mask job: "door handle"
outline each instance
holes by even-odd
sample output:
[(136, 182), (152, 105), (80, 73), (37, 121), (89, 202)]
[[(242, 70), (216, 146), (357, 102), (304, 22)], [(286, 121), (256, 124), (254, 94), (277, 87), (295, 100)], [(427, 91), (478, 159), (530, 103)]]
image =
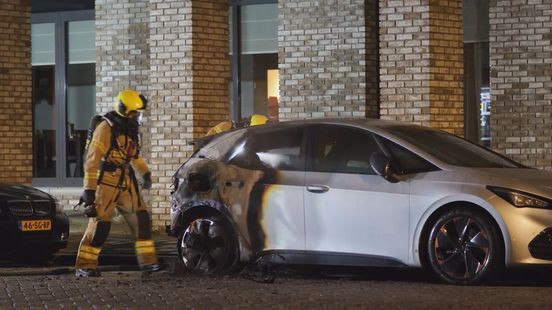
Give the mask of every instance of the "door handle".
[(308, 185), (307, 188), (308, 191), (314, 193), (323, 193), (328, 192), (330, 188), (328, 186), (324, 185)]

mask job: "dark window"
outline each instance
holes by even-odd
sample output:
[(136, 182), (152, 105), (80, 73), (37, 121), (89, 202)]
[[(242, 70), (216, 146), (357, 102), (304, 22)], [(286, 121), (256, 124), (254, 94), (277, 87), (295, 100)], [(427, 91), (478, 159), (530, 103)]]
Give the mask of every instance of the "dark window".
[(81, 21), (70, 21), (65, 24), (66, 36), (66, 78), (66, 105), (65, 109), (66, 117), (66, 168), (66, 177), (71, 177), (82, 178), (84, 175), (83, 167), (84, 157), (84, 149), (89, 125), (91, 117), (96, 114), (95, 107), (96, 80), (95, 69), (96, 53), (94, 41), (95, 41), (95, 24), (94, 20), (83, 20)]
[(33, 184), (37, 186), (82, 186), (85, 139), (90, 119), (95, 113), (95, 65), (96, 59), (94, 11), (73, 11), (63, 12), (33, 14), (31, 29), (31, 61), (33, 73)]
[(95, 114), (95, 63), (88, 63), (86, 64), (69, 64), (67, 68), (67, 93), (66, 116), (67, 120), (66, 143), (66, 177), (84, 177), (83, 167), (84, 157), (84, 149), (91, 117)]
[(232, 95), (231, 110), (233, 120), (238, 121), (253, 114), (263, 114), (273, 121), (278, 121), (279, 91), (278, 52), (278, 0), (231, 0), (229, 13), (230, 31), (230, 49), (232, 76), (230, 87)]
[(397, 173), (402, 174), (406, 174), (423, 172), (434, 171), (439, 169), (433, 165), (414, 153), (399, 145), (384, 138), (380, 137), (381, 141), (390, 152), (396, 164), (398, 169)]
[(280, 170), (304, 170), (305, 161), (303, 147), (303, 133), (304, 129), (300, 127), (275, 130), (265, 130), (255, 133), (253, 144), (254, 153), (265, 166)]
[(311, 128), (312, 146), (309, 167), (308, 171), (323, 172), (348, 173), (361, 174), (375, 174), (370, 164), (370, 157), (374, 152), (378, 152), (379, 148), (372, 134), (358, 129), (335, 126), (319, 126)]
[(463, 16), (464, 52), (464, 108), (465, 116), (464, 123), (466, 139), (484, 146), (489, 147), (491, 143), (490, 126), (490, 110), (491, 106), (490, 95), (490, 67), (489, 44), (489, 0), (464, 0), (463, 7), (464, 12)]
[(56, 149), (56, 130), (57, 126), (54, 77), (55, 66), (51, 65), (32, 66), (33, 78), (33, 115), (36, 115), (33, 119), (34, 132), (33, 133), (33, 177), (48, 178), (52, 178), (56, 177), (57, 162)]

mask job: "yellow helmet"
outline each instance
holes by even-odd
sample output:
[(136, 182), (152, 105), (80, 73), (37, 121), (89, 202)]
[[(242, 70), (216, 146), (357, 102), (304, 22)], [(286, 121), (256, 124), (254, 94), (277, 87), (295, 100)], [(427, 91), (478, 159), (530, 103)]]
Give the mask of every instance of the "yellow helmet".
[(269, 120), (266, 116), (258, 114), (253, 114), (252, 116), (251, 114), (250, 124), (248, 125), (253, 126), (266, 124)]
[(114, 103), (114, 111), (119, 115), (123, 117), (127, 117), (130, 112), (143, 110), (147, 108), (147, 100), (144, 96), (137, 92), (132, 90), (127, 89), (120, 92), (117, 96)]

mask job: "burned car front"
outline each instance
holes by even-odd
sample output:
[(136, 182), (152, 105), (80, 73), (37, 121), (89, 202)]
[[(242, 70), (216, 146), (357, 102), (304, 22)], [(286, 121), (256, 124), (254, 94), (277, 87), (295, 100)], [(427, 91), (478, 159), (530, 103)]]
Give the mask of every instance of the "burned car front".
[(200, 273), (210, 273), (227, 270), (240, 261), (246, 260), (252, 255), (250, 232), (247, 223), (253, 215), (248, 210), (254, 187), (264, 174), (262, 169), (251, 154), (247, 154), (245, 146), (248, 141), (248, 129), (240, 129), (198, 142), (199, 150), (177, 170), (174, 176), (174, 189), (171, 199), (171, 225), (167, 226), (167, 233), (178, 238), (177, 246), (181, 259), (185, 266)]
[(261, 256), (272, 249), (301, 250), (304, 245), (304, 235), (302, 201), (304, 171), (303, 124), (297, 123), (258, 126), (235, 130), (200, 142), (199, 149), (174, 175), (174, 191), (172, 197), (171, 224), (166, 230), (172, 235), (178, 237), (177, 246), (180, 258), (186, 268), (204, 274), (231, 270), (241, 262), (246, 262)]

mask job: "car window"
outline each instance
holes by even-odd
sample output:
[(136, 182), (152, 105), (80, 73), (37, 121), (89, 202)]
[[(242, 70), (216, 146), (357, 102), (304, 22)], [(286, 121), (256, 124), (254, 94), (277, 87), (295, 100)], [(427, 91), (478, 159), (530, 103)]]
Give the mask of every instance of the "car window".
[(388, 132), (412, 144), (446, 163), (453, 165), (467, 167), (496, 168), (520, 168), (524, 166), (478, 145), (443, 131), (433, 129), (420, 126), (410, 125), (401, 125), (397, 126), (390, 126), (386, 128)]
[(375, 174), (370, 164), (370, 157), (374, 152), (378, 152), (379, 148), (372, 134), (358, 129), (340, 126), (325, 125), (312, 127), (309, 136), (311, 139), (311, 149), (308, 170), (316, 172), (350, 173), (353, 174)]
[(424, 159), (403, 147), (382, 137), (378, 137), (385, 147), (390, 151), (391, 155), (394, 160), (396, 165), (398, 165), (397, 169), (399, 174), (408, 174), (413, 173), (426, 172), (438, 170), (438, 168)]
[(303, 133), (304, 129), (301, 127), (294, 127), (290, 128), (264, 128), (260, 129), (254, 128), (250, 128), (244, 137), (238, 141), (234, 147), (229, 151), (226, 161), (230, 164), (236, 165), (248, 169), (253, 169), (257, 170), (265, 168), (270, 168), (280, 170), (298, 170), (303, 171), (305, 166), (305, 159), (303, 147)]
[(305, 163), (303, 147), (303, 127), (288, 128), (271, 130), (265, 130), (259, 131), (254, 134), (253, 152), (257, 155), (260, 161), (266, 166), (280, 170), (304, 170)]

